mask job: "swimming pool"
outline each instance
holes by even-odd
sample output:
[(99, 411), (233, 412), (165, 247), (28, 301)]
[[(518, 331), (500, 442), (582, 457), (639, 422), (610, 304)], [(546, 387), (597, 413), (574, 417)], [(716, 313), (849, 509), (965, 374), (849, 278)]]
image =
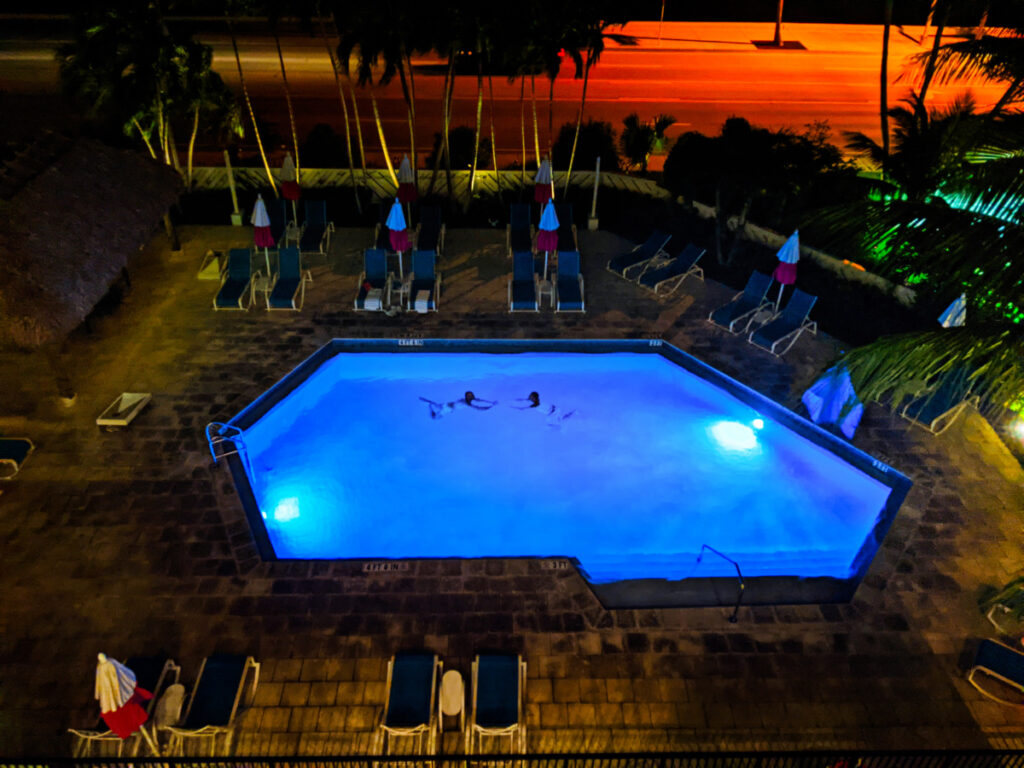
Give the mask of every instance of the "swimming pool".
[[(677, 349), (658, 341), (335, 341), (320, 351), (230, 422), (241, 430), (242, 460), (232, 465), (263, 556), (290, 559), (379, 559), (439, 557), (574, 557), (592, 584), (735, 578), (737, 562), (745, 579), (819, 580), (855, 588), (908, 488), (908, 479)], [(462, 398), (467, 389), (481, 399), (468, 406)], [(531, 407), (530, 392), (538, 392), (540, 407)]]

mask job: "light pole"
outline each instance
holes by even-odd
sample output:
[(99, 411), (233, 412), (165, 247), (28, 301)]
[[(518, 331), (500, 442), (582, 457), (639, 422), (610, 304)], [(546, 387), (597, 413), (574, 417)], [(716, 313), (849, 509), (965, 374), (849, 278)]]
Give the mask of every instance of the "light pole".
[(773, 44), (777, 47), (782, 47), (783, 43), (781, 33), (781, 27), (783, 11), (784, 0), (778, 0), (776, 18), (774, 39)]

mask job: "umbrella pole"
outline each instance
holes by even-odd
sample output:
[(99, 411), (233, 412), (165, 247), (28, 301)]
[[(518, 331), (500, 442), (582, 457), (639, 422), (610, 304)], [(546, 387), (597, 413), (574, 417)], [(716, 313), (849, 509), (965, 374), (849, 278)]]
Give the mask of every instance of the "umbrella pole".
[(264, 247), (265, 259), (267, 270), (266, 276), (269, 281), (270, 273), (269, 256), (268, 249), (265, 245)]
[(548, 269), (549, 251), (546, 250), (545, 253), (544, 264), (543, 279), (547, 281)]
[(780, 282), (780, 287), (779, 291), (775, 305), (775, 310), (777, 313), (781, 304), (782, 296), (784, 289), (784, 284)]
[(296, 229), (298, 228), (297, 213), (297, 201), (292, 199), (293, 219), (293, 223)]

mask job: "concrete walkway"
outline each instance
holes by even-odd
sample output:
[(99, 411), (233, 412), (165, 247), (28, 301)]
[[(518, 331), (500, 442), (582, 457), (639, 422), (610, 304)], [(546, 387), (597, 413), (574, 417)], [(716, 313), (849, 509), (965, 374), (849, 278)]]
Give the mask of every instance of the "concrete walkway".
[[(67, 360), (80, 393), (73, 409), (58, 406), (52, 374), (37, 354), (0, 356), (0, 432), (32, 436), (38, 450), (0, 497), (0, 756), (66, 754), (66, 727), (93, 724), (92, 682), (96, 651), (120, 657), (164, 650), (183, 664), (185, 684), (193, 682), (201, 658), (214, 651), (252, 654), (264, 664), (255, 705), (240, 718), (236, 754), (340, 754), (369, 751), (383, 700), (387, 658), (397, 650), (429, 647), (466, 676), (477, 648), (521, 651), (529, 663), (528, 716), (530, 750), (810, 748), (814, 747), (939, 748), (1021, 744), (1024, 713), (983, 700), (963, 679), (972, 640), (993, 634), (975, 605), (984, 584), (1001, 584), (1021, 567), (1022, 471), (982, 419), (973, 412), (938, 439), (870, 406), (855, 444), (914, 478), (914, 488), (851, 604), (745, 608), (731, 625), (724, 609), (605, 611), (574, 570), (543, 570), (537, 560), (419, 561), (402, 573), (368, 575), (354, 562), (260, 562), (227, 471), (212, 467), (202, 430), (209, 421), (228, 419), (331, 337), (518, 337), (663, 338), (791, 407), (837, 349), (828, 337), (804, 337), (781, 362), (706, 323), (707, 312), (731, 296), (724, 286), (689, 279), (675, 298), (662, 300), (606, 272), (603, 262), (624, 243), (605, 233), (581, 233), (588, 312), (585, 316), (509, 315), (505, 302), (509, 266), (500, 230), (449, 232), (440, 313), (392, 317), (351, 311), (367, 230), (340, 231), (329, 256), (312, 260), (314, 279), (302, 314), (211, 311), (216, 283), (195, 279), (203, 252), (248, 244), (248, 229), (184, 228), (184, 252), (172, 255), (158, 236), (140, 256), (131, 291), (121, 306), (74, 339)], [(153, 392), (153, 401), (129, 429), (110, 433), (96, 429), (94, 417), (121, 391)], [(449, 734), (445, 749), (458, 750), (459, 739)]]

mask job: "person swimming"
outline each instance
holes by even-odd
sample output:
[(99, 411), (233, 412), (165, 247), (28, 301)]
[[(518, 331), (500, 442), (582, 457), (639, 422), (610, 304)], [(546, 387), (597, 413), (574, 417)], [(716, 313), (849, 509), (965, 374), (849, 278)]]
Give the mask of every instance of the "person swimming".
[(447, 415), (453, 413), (456, 407), (464, 405), (479, 410), (488, 410), (498, 403), (497, 402), (477, 398), (472, 391), (466, 391), (462, 399), (445, 403), (440, 403), (433, 401), (421, 396), (419, 399), (427, 403), (431, 419), (436, 419)]
[(527, 410), (532, 408), (536, 408), (540, 406), (540, 395), (535, 391), (529, 394), (527, 398), (518, 398), (510, 404), (510, 407), (521, 410)]

